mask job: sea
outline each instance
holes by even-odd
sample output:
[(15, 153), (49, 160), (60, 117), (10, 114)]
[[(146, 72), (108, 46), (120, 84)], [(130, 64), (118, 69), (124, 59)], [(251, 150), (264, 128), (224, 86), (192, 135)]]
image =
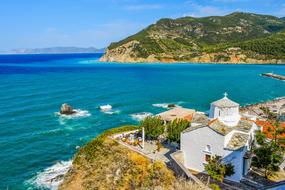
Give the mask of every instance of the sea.
[[(49, 55), (0, 55), (0, 180), (0, 189), (19, 190), (30, 189), (55, 189), (61, 181), (60, 177), (69, 169), (74, 155), (79, 148), (105, 130), (124, 125), (138, 124), (140, 120), (149, 115), (153, 115), (167, 110), (167, 104), (173, 104), (202, 111), (208, 111), (211, 102), (221, 98), (225, 92), (229, 93), (229, 98), (243, 105), (255, 103), (285, 96), (285, 82), (260, 76), (263, 72), (272, 72), (285, 75), (285, 65), (237, 65), (215, 64), (159, 64), (102, 63), (98, 61), (102, 54), (51, 54)], [(67, 103), (77, 110), (77, 114), (73, 116), (63, 116), (58, 113), (63, 103)], [(105, 109), (101, 110), (99, 106), (110, 105)]]

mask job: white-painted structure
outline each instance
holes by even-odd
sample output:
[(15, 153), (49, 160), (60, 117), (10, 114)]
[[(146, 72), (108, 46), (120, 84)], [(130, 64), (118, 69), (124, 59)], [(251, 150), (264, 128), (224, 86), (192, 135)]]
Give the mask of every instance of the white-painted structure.
[(223, 98), (212, 103), (211, 104), (209, 117), (213, 119), (214, 119), (218, 118), (220, 121), (229, 126), (233, 126), (237, 125), (237, 124), (240, 119), (239, 108), (239, 104), (235, 102), (234, 102), (227, 97), (227, 93), (225, 93)]
[[(250, 164), (250, 157), (248, 153), (249, 150), (254, 138), (254, 131), (258, 129), (254, 121), (244, 118), (242, 118), (239, 112), (239, 104), (232, 101), (226, 96), (220, 100), (213, 102), (211, 105), (209, 117), (205, 121), (200, 124), (196, 122), (191, 122), (195, 125), (193, 125), (181, 133), (181, 150), (184, 156), (184, 166), (192, 170), (200, 172), (205, 172), (204, 167), (210, 157), (217, 155), (222, 156), (224, 163), (231, 163), (234, 167), (235, 174), (226, 178), (230, 180), (239, 182), (242, 178), (248, 172)], [(194, 120), (199, 115), (194, 116)]]

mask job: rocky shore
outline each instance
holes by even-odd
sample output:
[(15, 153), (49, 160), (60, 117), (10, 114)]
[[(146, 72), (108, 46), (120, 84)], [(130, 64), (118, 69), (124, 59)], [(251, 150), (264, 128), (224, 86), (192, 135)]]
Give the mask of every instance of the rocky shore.
[[(108, 50), (106, 52), (100, 59), (101, 62), (107, 62), (130, 63), (176, 63), (205, 63), (228, 64), (285, 64), (285, 60), (281, 59), (270, 59), (266, 57), (268, 56), (262, 55), (256, 55), (257, 59), (237, 51), (229, 50), (225, 52), (211, 53), (202, 53), (194, 57), (189, 58), (185, 59), (177, 59), (177, 57), (172, 55), (162, 54), (158, 56), (154, 54), (147, 57), (139, 57), (134, 54), (135, 50), (129, 43), (114, 49)], [(227, 58), (222, 60), (221, 57)], [(180, 55), (183, 56), (183, 53)]]

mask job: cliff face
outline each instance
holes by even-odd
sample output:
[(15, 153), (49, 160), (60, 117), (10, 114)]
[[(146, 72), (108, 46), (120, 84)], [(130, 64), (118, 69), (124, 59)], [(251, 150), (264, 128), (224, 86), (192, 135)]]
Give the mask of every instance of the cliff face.
[(187, 17), (176, 19), (162, 19), (155, 24), (148, 27), (140, 32), (121, 41), (111, 44), (108, 48), (105, 54), (100, 61), (113, 62), (205, 62), (209, 63), (213, 62), (220, 63), (285, 63), (285, 23), (284, 19), (266, 15), (261, 15), (246, 13), (234, 13), (229, 15), (221, 17), (211, 17), (197, 18)]

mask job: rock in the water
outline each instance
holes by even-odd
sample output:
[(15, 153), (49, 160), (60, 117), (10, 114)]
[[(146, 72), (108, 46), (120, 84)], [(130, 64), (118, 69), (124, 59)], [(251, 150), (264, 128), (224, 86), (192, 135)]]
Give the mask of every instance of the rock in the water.
[(60, 112), (60, 114), (70, 115), (76, 113), (76, 111), (74, 111), (72, 107), (69, 105), (65, 103), (63, 104), (62, 104)]
[(175, 108), (177, 106), (174, 104), (168, 104), (167, 107), (170, 108)]

